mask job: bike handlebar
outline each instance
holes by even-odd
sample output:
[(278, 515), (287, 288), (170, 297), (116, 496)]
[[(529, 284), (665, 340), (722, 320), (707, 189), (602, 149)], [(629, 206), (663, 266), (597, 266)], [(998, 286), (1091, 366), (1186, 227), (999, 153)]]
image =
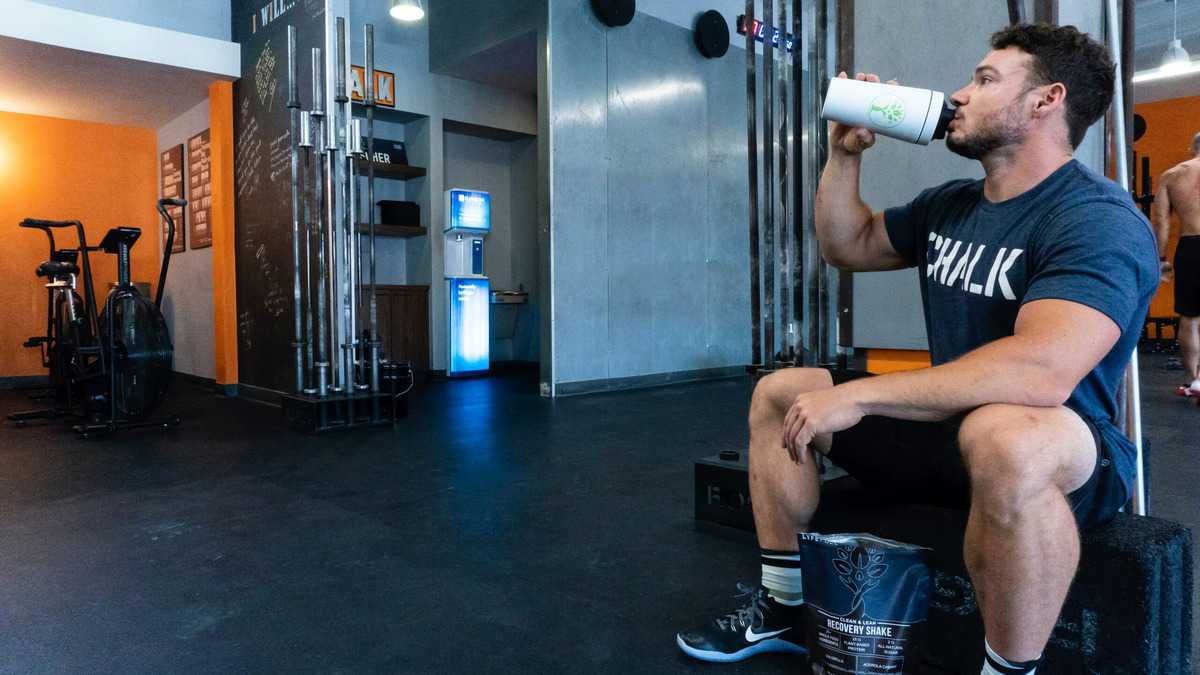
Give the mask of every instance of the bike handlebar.
[(160, 199), (157, 203), (157, 210), (168, 226), (168, 230), (162, 260), (158, 285), (154, 301), (156, 306), (161, 308), (161, 304), (176, 232), (176, 225), (166, 206), (186, 207), (188, 201), (183, 199)]
[(18, 223), (20, 227), (33, 228), (46, 230), (52, 228), (75, 227), (79, 221), (57, 221), (27, 218)]

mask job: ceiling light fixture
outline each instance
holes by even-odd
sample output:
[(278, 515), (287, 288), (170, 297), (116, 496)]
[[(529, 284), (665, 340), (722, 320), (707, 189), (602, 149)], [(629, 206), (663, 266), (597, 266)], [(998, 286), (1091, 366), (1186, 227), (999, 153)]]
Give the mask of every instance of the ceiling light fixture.
[(1160, 71), (1167, 73), (1183, 72), (1190, 67), (1190, 55), (1183, 47), (1181, 41), (1178, 37), (1178, 10), (1179, 0), (1173, 0), (1173, 38), (1168, 47), (1161, 62)]
[(391, 0), (391, 5), (389, 13), (394, 19), (405, 22), (413, 22), (421, 20), (424, 17), (425, 13), (420, 0)]
[(1188, 75), (1192, 75), (1200, 73), (1200, 61), (1189, 64), (1184, 64), (1182, 68), (1172, 70), (1172, 69), (1163, 70), (1162, 68), (1156, 68), (1146, 71), (1138, 72), (1133, 76), (1132, 81), (1135, 84), (1160, 80), (1172, 79)]

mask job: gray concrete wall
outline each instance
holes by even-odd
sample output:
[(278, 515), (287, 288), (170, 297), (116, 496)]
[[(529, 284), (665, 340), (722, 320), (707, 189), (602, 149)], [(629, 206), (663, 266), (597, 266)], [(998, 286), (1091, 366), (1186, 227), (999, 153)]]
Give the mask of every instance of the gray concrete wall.
[(746, 232), (745, 63), (736, 47), (724, 59), (706, 60), (696, 50), (689, 30), (639, 13), (627, 27), (609, 30), (594, 17), (588, 0), (562, 0), (551, 3), (549, 14), (549, 68), (545, 77), (544, 128), (550, 133), (548, 231), (543, 238), (552, 255), (552, 372), (542, 392), (552, 394), (565, 384), (634, 378), (743, 365), (749, 361), (748, 241)]
[(518, 36), (537, 29), (544, 24), (546, 0), (521, 0), (513, 2), (497, 2), (493, 0), (427, 0), (427, 18), (432, 34), (445, 38), (431, 41), (429, 52), (429, 62), (433, 72), (443, 72), (470, 56)]
[(536, 362), (539, 358), (540, 316), (538, 266), (540, 251), (537, 238), (537, 208), (539, 191), (537, 153), (537, 139), (518, 139), (511, 143), (511, 185), (512, 205), (510, 222), (512, 227), (511, 268), (512, 277), (511, 288), (519, 290), (523, 287), (530, 295), (527, 304), (511, 311), (516, 314), (511, 341), (512, 360)]
[[(186, 235), (186, 225), (175, 236), (185, 238), (186, 247), (184, 252), (173, 255), (170, 262), (162, 307), (174, 345), (174, 366), (177, 371), (206, 378), (215, 378), (215, 368), (212, 263), (212, 247), (192, 250), (192, 243)], [(209, 102), (205, 101), (157, 130), (157, 147), (160, 152), (184, 143), (191, 137), (209, 127)], [(160, 252), (166, 242), (160, 240), (159, 229), (154, 236), (143, 239), (143, 245), (156, 246)], [(187, 181), (185, 152), (185, 186)]]
[[(999, 1), (965, 3), (954, 0), (932, 0), (905, 4), (905, 10), (899, 13), (891, 0), (857, 0), (855, 7), (855, 70), (875, 73), (885, 80), (894, 78), (903, 83), (952, 93), (969, 82), (974, 67), (988, 51), (990, 34), (1008, 24), (1007, 5)], [(908, 202), (924, 189), (956, 178), (984, 176), (980, 163), (951, 154), (940, 140), (925, 148), (882, 137), (864, 158), (861, 187), (863, 197), (875, 211)], [(925, 349), (927, 345), (922, 307), (915, 270), (854, 274), (853, 346), (861, 348)], [(1063, 0), (1060, 5), (1060, 24), (1074, 24), (1100, 38), (1101, 2), (1077, 0)], [(1102, 165), (1102, 122), (1091, 130), (1076, 154), (1079, 159), (1093, 168)]]
[(211, 0), (198, 2), (194, 0), (33, 0), (41, 4), (146, 25), (228, 41), (231, 37), (231, 3), (227, 0)]

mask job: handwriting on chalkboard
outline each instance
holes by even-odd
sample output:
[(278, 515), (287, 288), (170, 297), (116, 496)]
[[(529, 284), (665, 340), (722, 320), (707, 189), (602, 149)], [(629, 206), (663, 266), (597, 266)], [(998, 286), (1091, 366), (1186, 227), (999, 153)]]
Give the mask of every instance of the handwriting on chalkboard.
[(237, 184), (237, 194), (239, 198), (248, 196), (253, 194), (258, 186), (259, 177), (258, 172), (261, 161), (261, 140), (258, 136), (259, 126), (257, 119), (249, 110), (249, 100), (242, 100), (241, 123), (238, 137), (235, 156), (235, 162), (238, 169), (236, 178)]
[(277, 87), (278, 80), (275, 74), (276, 58), (271, 48), (271, 41), (267, 40), (257, 60), (255, 68), (255, 87), (260, 103), (269, 112), (272, 108)]
[(286, 172), (290, 174), (290, 162), (291, 154), (290, 133), (290, 129), (284, 131), (281, 135), (271, 141), (269, 164), (270, 172), (270, 180), (274, 182), (279, 179), (280, 176)]
[(266, 244), (260, 244), (255, 253), (255, 258), (259, 265), (264, 281), (263, 285), (266, 289), (263, 302), (265, 310), (274, 317), (282, 316), (287, 308), (287, 297), (284, 292), (281, 283), (281, 269), (269, 260)]
[(238, 316), (238, 333), (243, 351), (248, 352), (253, 349), (253, 339), (252, 335), (255, 323), (253, 315), (249, 310), (242, 310)]
[[(291, 112), (286, 105), (288, 27), (296, 27), (296, 54), (307, 57), (313, 48), (327, 49), (326, 22), (330, 0), (231, 0), (233, 16), (247, 18), (256, 12), (260, 22), (236, 21), (244, 75), (234, 86), (234, 207), (236, 215), (235, 241), (238, 284), (237, 331), (239, 352), (246, 356), (238, 373), (242, 383), (279, 390), (291, 388), (289, 373), (278, 367), (288, 350), (289, 332), (287, 322), (293, 310), (293, 274), (291, 251), (291, 154), (297, 133), (289, 129)], [(297, 64), (302, 85), (311, 85), (310, 59), (300, 57)], [(272, 5), (269, 22), (261, 13), (263, 6)], [(300, 94), (305, 97), (311, 88), (304, 86)]]

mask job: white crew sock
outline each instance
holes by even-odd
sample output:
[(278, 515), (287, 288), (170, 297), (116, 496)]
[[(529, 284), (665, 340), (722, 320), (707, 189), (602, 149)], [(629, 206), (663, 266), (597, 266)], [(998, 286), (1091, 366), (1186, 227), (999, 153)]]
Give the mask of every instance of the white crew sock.
[(1037, 667), (1040, 663), (1041, 657), (1033, 661), (1018, 663), (1010, 662), (999, 655), (990, 647), (985, 637), (985, 645), (986, 657), (980, 675), (1035, 675)]
[(777, 551), (761, 549), (762, 573), (762, 586), (767, 589), (769, 596), (782, 605), (795, 606), (803, 604), (803, 589), (801, 573), (801, 560), (799, 552)]

